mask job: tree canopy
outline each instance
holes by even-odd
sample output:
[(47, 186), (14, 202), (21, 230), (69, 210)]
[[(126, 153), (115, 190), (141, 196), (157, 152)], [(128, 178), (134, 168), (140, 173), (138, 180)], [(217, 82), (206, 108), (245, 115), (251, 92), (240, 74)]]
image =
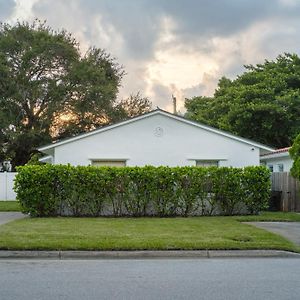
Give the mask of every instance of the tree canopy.
[[(13, 166), (26, 164), (32, 154), (36, 152), (36, 147), (57, 139), (88, 131), (102, 125), (106, 125), (131, 116), (130, 112), (117, 100), (117, 96), (124, 70), (105, 50), (94, 47), (90, 48), (84, 55), (80, 53), (79, 45), (72, 35), (64, 30), (55, 31), (43, 22), (37, 20), (32, 23), (20, 22), (13, 26), (4, 23), (0, 24), (0, 131), (0, 160), (11, 159)], [(148, 107), (144, 107), (142, 102), (140, 109), (147, 111)]]
[(134, 117), (150, 111), (152, 110), (152, 104), (148, 97), (143, 97), (140, 92), (135, 93), (137, 94), (132, 94), (127, 98), (123, 99), (117, 104), (116, 109), (116, 110), (119, 114), (118, 118), (121, 120), (125, 120), (125, 119)]
[(292, 175), (300, 180), (300, 132), (294, 141), (294, 142), (292, 146), (289, 151), (289, 153), (291, 157), (293, 160), (293, 165), (291, 171)]
[(65, 79), (74, 61), (79, 60), (79, 54), (74, 39), (64, 31), (55, 33), (43, 23), (35, 22), (34, 24), (20, 23), (13, 27), (6, 24), (1, 24), (0, 29), (0, 101), (1, 133), (6, 155), (9, 155), (15, 165), (25, 163), (34, 146), (50, 140), (49, 131), (54, 113), (62, 109), (66, 100), (67, 86)]
[(220, 79), (216, 90), (213, 97), (195, 97), (190, 99), (186, 99), (185, 105), (187, 110), (186, 116), (190, 118), (244, 137), (249, 138), (276, 147), (283, 147), (291, 145), (292, 141), (300, 131), (300, 58), (295, 54), (288, 54), (280, 55), (273, 61), (266, 61), (262, 64), (244, 66), (247, 70), (233, 81), (225, 77)]

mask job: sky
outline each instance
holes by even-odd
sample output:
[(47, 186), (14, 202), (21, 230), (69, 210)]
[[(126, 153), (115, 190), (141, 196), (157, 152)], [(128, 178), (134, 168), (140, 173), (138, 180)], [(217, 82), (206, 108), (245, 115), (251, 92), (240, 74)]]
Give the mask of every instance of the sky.
[(121, 99), (139, 91), (153, 102), (153, 106), (172, 111), (172, 93), (177, 97), (179, 110), (184, 111), (184, 99), (196, 96), (209, 96), (213, 94), (219, 79), (223, 76), (233, 79), (244, 71), (243, 65), (262, 63), (266, 59), (274, 59), (280, 54), (287, 52), (300, 54), (300, 0), (67, 0), (0, 0), (0, 21), (13, 24), (17, 21), (31, 21), (37, 18), (45, 21), (54, 29), (66, 29), (79, 41), (82, 53), (92, 46), (104, 49), (114, 57), (125, 68), (126, 74), (122, 82), (118, 97)]

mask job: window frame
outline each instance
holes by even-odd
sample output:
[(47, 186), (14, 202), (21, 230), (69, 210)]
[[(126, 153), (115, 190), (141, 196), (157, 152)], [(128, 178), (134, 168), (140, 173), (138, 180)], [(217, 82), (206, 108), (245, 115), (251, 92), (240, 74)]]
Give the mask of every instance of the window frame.
[[(98, 167), (126, 167), (127, 165), (127, 159), (104, 159), (99, 158), (95, 159), (91, 159), (91, 166)], [(103, 165), (97, 165), (93, 164), (96, 163), (99, 162), (103, 163)], [(122, 163), (125, 165), (113, 165), (114, 163)], [(104, 163), (108, 163), (108, 165), (104, 165), (106, 164)], [(109, 165), (111, 163), (112, 165)]]
[(284, 172), (284, 164), (283, 163), (279, 163), (277, 164), (278, 172)]
[[(220, 165), (220, 160), (216, 159), (196, 159), (195, 162), (195, 166), (198, 167), (219, 167)], [(202, 161), (203, 165), (200, 164)], [(211, 163), (213, 164), (210, 164)]]

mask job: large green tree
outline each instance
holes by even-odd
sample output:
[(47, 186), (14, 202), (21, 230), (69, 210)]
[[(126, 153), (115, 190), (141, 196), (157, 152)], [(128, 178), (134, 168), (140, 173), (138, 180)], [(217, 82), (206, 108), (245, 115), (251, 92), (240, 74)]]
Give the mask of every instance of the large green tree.
[(290, 155), (293, 160), (293, 165), (291, 171), (292, 175), (300, 180), (300, 132), (297, 137), (295, 139), (292, 146), (289, 151)]
[[(18, 23), (13, 26), (6, 24), (0, 24), (0, 144), (0, 158), (11, 159), (14, 166), (21, 165), (27, 162), (31, 154), (35, 152), (36, 147), (57, 138), (92, 129), (96, 126), (114, 121), (114, 108), (116, 104), (116, 97), (121, 79), (124, 73), (122, 68), (103, 50), (95, 48), (90, 48), (84, 56), (80, 55), (78, 42), (66, 31), (54, 31), (44, 23), (38, 20), (32, 23)], [(62, 121), (70, 120), (66, 123)]]
[(121, 79), (124, 74), (122, 67), (118, 65), (114, 59), (102, 49), (94, 48), (90, 48), (87, 52), (79, 61), (74, 62), (67, 78), (68, 88), (67, 99), (63, 110), (57, 114), (52, 128), (54, 134), (59, 138), (63, 138), (92, 130), (100, 126), (109, 124), (118, 121), (117, 104), (116, 98)]
[(238, 76), (235, 80), (231, 80), (225, 77), (221, 78), (213, 97), (195, 97), (191, 99), (186, 99), (185, 105), (187, 109), (187, 117), (230, 132), (251, 139), (276, 147), (282, 147), (291, 145), (292, 141), (300, 131), (300, 58), (295, 54), (286, 54), (278, 56), (276, 60), (272, 61), (267, 60), (262, 64), (245, 66), (246, 70), (242, 75)]

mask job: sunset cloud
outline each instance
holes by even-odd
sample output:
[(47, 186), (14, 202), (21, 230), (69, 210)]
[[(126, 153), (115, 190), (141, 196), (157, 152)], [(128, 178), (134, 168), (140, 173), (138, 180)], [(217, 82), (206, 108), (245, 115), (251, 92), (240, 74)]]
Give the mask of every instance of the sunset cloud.
[(105, 49), (124, 66), (127, 74), (123, 81), (119, 96), (121, 98), (138, 91), (151, 99), (155, 106), (171, 110), (171, 93), (178, 97), (179, 109), (183, 110), (184, 98), (201, 95), (212, 95), (220, 76), (234, 78), (243, 71), (243, 65), (260, 63), (265, 59), (273, 59), (279, 54), (285, 52), (294, 52), (299, 54), (300, 33), (300, 1), (292, 0), (215, 0), (180, 0), (176, 1), (166, 0), (77, 0), (68, 1), (60, 0), (0, 0), (0, 17), (2, 21), (12, 23), (18, 20), (32, 20), (36, 18), (44, 20), (55, 29), (64, 28), (73, 34), (79, 41), (83, 53), (92, 45)]

